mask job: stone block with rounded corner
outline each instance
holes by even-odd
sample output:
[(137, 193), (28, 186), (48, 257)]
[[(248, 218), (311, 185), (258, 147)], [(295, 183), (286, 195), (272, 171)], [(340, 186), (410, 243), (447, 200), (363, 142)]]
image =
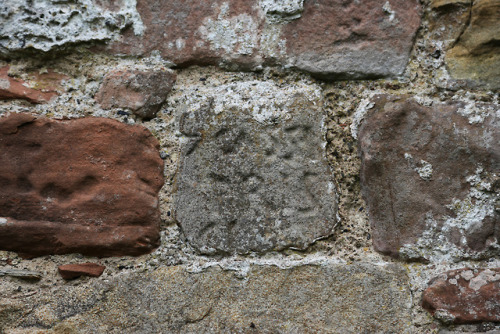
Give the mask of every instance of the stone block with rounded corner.
[(336, 223), (337, 202), (332, 175), (325, 155), (325, 131), (323, 127), (323, 115), (319, 96), (305, 90), (301, 93), (299, 89), (285, 93), (273, 84), (253, 82), (220, 87), (221, 94), (216, 92), (198, 107), (189, 106), (179, 117), (179, 128), (181, 135), (181, 152), (180, 165), (176, 183), (175, 206), (176, 217), (188, 241), (201, 253), (237, 253), (260, 252), (290, 248), (305, 249), (316, 240), (330, 235)]
[[(112, 333), (392, 333), (409, 332), (412, 317), (411, 306), (412, 302), (407, 271), (399, 264), (379, 264), (359, 263), (350, 264), (325, 262), (320, 265), (302, 265), (286, 268), (273, 265), (249, 265), (244, 279), (230, 270), (224, 270), (217, 266), (193, 273), (183, 266), (165, 266), (139, 273), (125, 272), (107, 280), (95, 279), (86, 284), (68, 285), (54, 291), (54, 302), (47, 303), (47, 296), (41, 293), (31, 298), (33, 304), (20, 306), (25, 315), (12, 312), (13, 316), (5, 321), (7, 332), (24, 329), (34, 332), (40, 325), (40, 314), (42, 310), (53, 315), (53, 321), (48, 327), (55, 332), (99, 333), (106, 329), (113, 329)], [(25, 309), (36, 309), (32, 313)]]
[(422, 306), (427, 310), (436, 318), (445, 323), (459, 323), (500, 322), (500, 268), (482, 268), (478, 269), (468, 268), (461, 268), (443, 273), (432, 279), (423, 294)]
[(158, 193), (163, 183), (163, 163), (158, 153), (159, 145), (155, 137), (144, 127), (127, 125), (114, 120), (102, 118), (92, 118), (57, 120), (39, 117), (26, 113), (5, 115), (0, 120), (0, 249), (18, 252), (28, 257), (52, 254), (80, 253), (85, 255), (100, 256), (138, 255), (150, 252), (160, 244), (159, 229), (160, 216), (158, 202)]
[(366, 107), (367, 112), (359, 131), (359, 140), (362, 164), (361, 169), (362, 192), (367, 203), (369, 217), (373, 230), (374, 247), (378, 251), (392, 256), (410, 260), (447, 261), (459, 261), (463, 259), (481, 259), (498, 255), (500, 235), (500, 174), (500, 137), (499, 106), (491, 103), (450, 101), (444, 103), (422, 100), (405, 96), (376, 95)]

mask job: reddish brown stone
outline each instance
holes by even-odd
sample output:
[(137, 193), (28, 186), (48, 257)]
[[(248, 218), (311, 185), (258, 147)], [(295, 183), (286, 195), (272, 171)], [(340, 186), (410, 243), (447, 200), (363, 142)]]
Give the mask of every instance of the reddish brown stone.
[(500, 167), (500, 123), (498, 117), (498, 105), (481, 104), (469, 105), (460, 102), (434, 103), (432, 107), (424, 106), (407, 97), (379, 95), (372, 99), (373, 107), (369, 110), (359, 130), (359, 142), (362, 162), (361, 173), (362, 192), (367, 203), (370, 220), (373, 230), (373, 242), (377, 251), (397, 257), (401, 255), (411, 259), (432, 259), (435, 254), (457, 257), (478, 257), (498, 254), (498, 241), (500, 237), (500, 213), (497, 207), (500, 194), (500, 181), (498, 174)]
[(253, 68), (261, 63), (257, 54), (259, 44), (258, 35), (264, 16), (256, 0), (225, 0), (208, 1), (186, 0), (138, 0), (137, 9), (146, 28), (144, 36), (136, 36), (131, 29), (124, 33), (121, 41), (112, 45), (111, 50), (115, 53), (121, 53), (137, 55), (148, 54), (154, 50), (158, 50), (164, 58), (173, 62), (179, 66), (187, 66), (192, 64), (207, 65), (217, 65), (222, 62), (234, 63), (239, 66)]
[(58, 95), (58, 90), (61, 88), (59, 84), (61, 80), (68, 77), (52, 71), (43, 74), (35, 73), (30, 73), (29, 77), (31, 81), (35, 82), (35, 88), (30, 88), (27, 82), (20, 79), (13, 78), (8, 75), (9, 66), (0, 68), (0, 100), (15, 99), (22, 99), (34, 103), (42, 103), (50, 101), (53, 98)]
[(77, 278), (81, 276), (97, 277), (101, 276), (106, 267), (95, 263), (82, 263), (80, 264), (72, 264), (62, 265), (58, 267), (58, 270), (63, 279), (68, 280)]
[(191, 0), (186, 1), (138, 0), (137, 9), (146, 28), (143, 36), (137, 36), (131, 28), (121, 36), (121, 40), (108, 47), (111, 52), (138, 55), (148, 54), (157, 49), (164, 58), (173, 62), (178, 66), (199, 65), (218, 65), (232, 69), (259, 69), (262, 65), (275, 64), (295, 67), (321, 77), (333, 79), (383, 77), (397, 75), (403, 72), (409, 57), (415, 35), (420, 23), (420, 8), (418, 0), (365, 1), (339, 0), (312, 0), (289, 7), (277, 1), (237, 0), (226, 1), (220, 0), (208, 2)]
[(393, 0), (389, 1), (371, 0), (367, 1), (337, 0), (312, 0), (304, 2), (304, 11), (301, 18), (292, 22), (285, 26), (282, 35), (286, 40), (287, 58), (298, 68), (323, 77), (338, 79), (394, 76), (403, 72), (406, 66), (416, 32), (420, 24), (420, 7), (417, 0)]
[(423, 294), (422, 306), (437, 318), (445, 322), (458, 323), (495, 322), (500, 321), (500, 268), (486, 269), (476, 269), (465, 268), (446, 272), (433, 279)]
[(159, 144), (148, 130), (140, 126), (129, 126), (113, 120), (98, 118), (87, 118), (72, 120), (52, 120), (25, 114), (11, 114), (0, 119), (0, 208), (0, 249), (19, 252), (29, 256), (52, 254), (79, 253), (96, 256), (137, 255), (149, 252), (159, 245), (159, 225), (158, 192), (163, 183), (163, 164), (158, 152)]
[(135, 114), (145, 119), (150, 119), (155, 117), (162, 104), (164, 103), (175, 81), (176, 77), (175, 73), (166, 70), (150, 71), (128, 70), (117, 70), (107, 74), (101, 87), (95, 98), (100, 105), (105, 109), (109, 109), (114, 107), (131, 109)]

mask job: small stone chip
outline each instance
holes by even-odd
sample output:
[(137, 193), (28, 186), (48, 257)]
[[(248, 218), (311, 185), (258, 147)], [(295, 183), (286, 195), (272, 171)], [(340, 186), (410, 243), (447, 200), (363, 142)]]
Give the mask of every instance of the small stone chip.
[(58, 270), (63, 279), (68, 280), (77, 278), (81, 276), (97, 277), (101, 276), (103, 272), (106, 267), (95, 263), (84, 263), (80, 264), (72, 264), (62, 265), (58, 267)]

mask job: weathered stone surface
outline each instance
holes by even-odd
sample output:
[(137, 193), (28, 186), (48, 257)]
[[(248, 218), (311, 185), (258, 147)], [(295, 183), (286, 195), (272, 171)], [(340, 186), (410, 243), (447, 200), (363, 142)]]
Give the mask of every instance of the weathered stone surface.
[(126, 32), (120, 41), (112, 45), (112, 50), (117, 53), (134, 54), (138, 55), (147, 54), (154, 50), (159, 50), (162, 56), (180, 66), (195, 64), (203, 65), (210, 64), (216, 65), (225, 63), (252, 69), (261, 65), (262, 61), (259, 55), (259, 35), (264, 16), (256, 0), (241, 0), (201, 2), (194, 0), (174, 0), (170, 1), (156, 0), (140, 0), (137, 4), (137, 9), (145, 26), (144, 36), (137, 36), (130, 30)]
[(0, 300), (0, 332), (4, 332), (5, 327), (14, 323), (22, 317), (25, 306), (22, 301), (2, 297)]
[(7, 276), (19, 278), (29, 280), (39, 280), (43, 277), (41, 273), (27, 270), (17, 269), (0, 269), (0, 277), (3, 276)]
[(446, 61), (447, 66), (450, 73), (454, 78), (469, 81), (475, 84), (481, 84), (491, 89), (500, 89), (500, 23), (500, 0), (479, 0), (472, 3), (472, 7), (467, 25), (459, 37), (452, 49), (447, 52)]
[(301, 18), (290, 23), (283, 28), (283, 37), (286, 41), (286, 54), (291, 63), (298, 68), (320, 76), (334, 79), (380, 77), (394, 76), (402, 73), (406, 67), (416, 31), (420, 24), (420, 10), (418, 2), (413, 0), (381, 1), (377, 0), (365, 1), (311, 0), (305, 2)]
[(43, 74), (31, 73), (31, 78), (37, 83), (36, 88), (30, 88), (26, 82), (20, 79), (13, 78), (8, 75), (9, 66), (0, 68), (0, 100), (21, 99), (34, 103), (42, 103), (50, 101), (53, 98), (58, 95), (58, 90), (60, 89), (59, 82), (67, 76), (51, 71)]
[(146, 28), (143, 36), (136, 36), (130, 31), (124, 34), (121, 40), (110, 47), (113, 52), (138, 55), (147, 54), (154, 50), (159, 50), (162, 56), (180, 66), (213, 64), (231, 68), (258, 69), (263, 65), (275, 63), (298, 68), (329, 79), (360, 78), (394, 76), (402, 73), (406, 65), (416, 32), (420, 23), (420, 10), (418, 0), (366, 1), (346, 1), (328, 0), (300, 1), (244, 1), (240, 0), (203, 2), (195, 1), (139, 1), (137, 7)]
[(199, 65), (217, 65), (232, 69), (259, 70), (263, 65), (276, 64), (295, 67), (329, 79), (362, 78), (395, 76), (402, 73), (406, 65), (416, 32), (420, 23), (420, 9), (418, 0), (392, 0), (388, 1), (316, 0), (312, 1), (240, 0), (202, 2), (193, 0), (145, 0), (125, 1), (78, 0), (71, 4), (63, 3), (54, 3), (48, 0), (38, 1), (32, 6), (28, 0), (15, 0), (13, 4), (0, 12), (7, 22), (0, 29), (0, 55), (14, 55), (29, 50), (41, 52), (67, 48), (79, 43), (106, 42), (105, 48), (116, 54), (145, 55), (158, 51), (162, 57), (180, 66)]
[(429, 287), (424, 291), (422, 305), (437, 318), (445, 322), (452, 323), (471, 323), (484, 321), (495, 322), (500, 321), (500, 268), (484, 269), (476, 269), (465, 268), (446, 272), (433, 279), (429, 284)]
[(500, 169), (500, 122), (499, 105), (453, 102), (442, 104), (436, 103), (430, 107), (420, 105), (416, 100), (405, 97), (378, 95), (373, 98), (366, 117), (360, 128), (359, 139), (362, 163), (361, 174), (362, 189), (367, 205), (373, 232), (374, 247), (380, 252), (410, 259), (447, 259), (454, 260), (466, 257), (475, 258), (498, 254), (500, 235), (500, 214), (498, 205), (500, 198), (500, 181), (498, 173)]
[[(72, 291), (66, 286), (55, 292), (57, 296), (49, 305), (59, 319), (46, 332), (108, 333), (308, 333), (378, 333), (403, 332), (409, 324), (411, 300), (406, 271), (399, 265), (376, 265), (359, 263), (350, 265), (342, 264), (331, 264), (303, 266), (287, 269), (281, 269), (275, 266), (251, 266), (245, 279), (238, 278), (230, 271), (224, 271), (215, 267), (199, 273), (189, 273), (182, 267), (159, 268), (153, 272), (121, 276), (108, 283), (93, 280), (90, 286), (76, 288)], [(40, 323), (36, 316), (38, 308), (47, 308), (47, 304), (31, 300), (34, 310), (18, 322), (18, 326), (32, 329)]]
[(29, 114), (10, 114), (0, 119), (0, 202), (0, 249), (15, 251), (30, 256), (76, 252), (89, 255), (106, 256), (127, 254), (136, 255), (149, 252), (159, 244), (159, 227), (158, 192), (163, 183), (163, 163), (158, 154), (159, 144), (148, 130), (139, 126), (129, 126), (113, 120), (96, 118), (89, 118), (73, 120), (52, 120), (36, 117)]
[(459, 5), (471, 5), (471, 0), (432, 0), (431, 3), (431, 7), (434, 8), (441, 8), (446, 6)]
[(29, 0), (9, 0), (8, 6), (1, 6), (0, 11), (2, 22), (0, 29), (0, 56), (11, 56), (19, 52), (34, 51), (38, 53), (67, 47), (78, 43), (96, 41), (105, 41), (116, 37), (119, 32), (126, 27), (132, 27), (136, 34), (142, 33), (143, 28), (140, 17), (135, 8), (135, 1), (89, 0), (77, 0), (69, 2), (62, 1), (40, 0), (33, 2)]
[(165, 101), (168, 94), (171, 90), (176, 78), (175, 72), (163, 70), (148, 71), (140, 70), (116, 70), (107, 74), (99, 91), (95, 97), (96, 101), (105, 109), (110, 109), (114, 107), (130, 109), (133, 113), (144, 119), (150, 119), (155, 117), (161, 106)]
[(101, 276), (104, 271), (106, 267), (95, 263), (82, 263), (80, 264), (70, 264), (62, 265), (58, 267), (58, 271), (62, 278), (68, 280), (80, 277), (80, 276), (84, 276), (97, 277)]
[(431, 6), (432, 10), (429, 14), (429, 25), (430, 37), (432, 40), (439, 41), (445, 51), (453, 47), (457, 40), (464, 31), (470, 17), (471, 7), (471, 0), (436, 0), (431, 2)]
[(175, 216), (189, 242), (202, 253), (234, 253), (261, 252), (292, 247), (303, 249), (319, 238), (330, 235), (336, 223), (337, 201), (332, 177), (325, 154), (325, 131), (323, 127), (323, 115), (318, 92), (305, 87), (290, 90), (290, 94), (271, 83), (249, 82), (219, 87), (203, 106), (190, 109), (179, 115), (179, 129), (182, 135), (180, 165), (176, 183), (175, 206)]

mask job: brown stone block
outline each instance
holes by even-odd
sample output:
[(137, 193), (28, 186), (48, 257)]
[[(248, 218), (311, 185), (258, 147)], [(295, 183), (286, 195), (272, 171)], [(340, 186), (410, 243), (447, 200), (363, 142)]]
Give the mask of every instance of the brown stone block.
[(101, 276), (104, 271), (106, 267), (95, 263), (83, 263), (79, 264), (70, 264), (62, 265), (58, 267), (58, 271), (64, 280), (68, 280), (80, 277), (81, 276), (97, 277)]
[(149, 252), (159, 245), (159, 223), (158, 192), (163, 184), (163, 164), (158, 152), (159, 144), (148, 130), (139, 126), (129, 126), (113, 120), (98, 118), (89, 118), (69, 120), (55, 120), (40, 118), (27, 114), (11, 114), (0, 119), (0, 189), (0, 249), (19, 252), (27, 256), (37, 256), (49, 254), (79, 253), (96, 256), (137, 255)]
[(435, 103), (431, 106), (420, 105), (416, 99), (400, 96), (379, 95), (374, 97), (359, 132), (360, 148), (362, 162), (361, 173), (362, 192), (367, 203), (369, 216), (373, 231), (374, 246), (379, 251), (396, 257), (401, 256), (407, 259), (450, 260), (468, 258), (482, 258), (498, 254), (500, 216), (498, 206), (500, 198), (499, 185), (500, 155), (500, 131), (498, 119), (498, 105), (481, 103), (466, 104), (462, 102)]
[(49, 101), (58, 95), (58, 90), (60, 90), (60, 81), (68, 77), (67, 76), (51, 71), (42, 74), (36, 73), (29, 73), (29, 79), (35, 83), (33, 88), (30, 87), (27, 82), (21, 79), (10, 77), (8, 74), (9, 66), (4, 67), (0, 68), (0, 100), (22, 99), (32, 103), (44, 103)]
[(114, 107), (130, 109), (133, 113), (144, 119), (150, 119), (155, 117), (161, 106), (165, 101), (176, 79), (175, 72), (163, 70), (153, 71), (129, 70), (116, 70), (107, 74), (101, 87), (95, 98), (100, 105), (105, 109), (110, 109)]
[(421, 12), (419, 2), (415, 0), (368, 1), (336, 0), (286, 1), (244, 1), (240, 0), (203, 2), (190, 0), (180, 1), (149, 0), (138, 2), (137, 9), (146, 28), (143, 36), (136, 35), (132, 29), (125, 31), (118, 40), (105, 47), (112, 53), (119, 54), (148, 55), (156, 49), (166, 59), (181, 67), (192, 65), (217, 65), (231, 69), (256, 70), (269, 64), (298, 68), (319, 77), (336, 80), (395, 76), (401, 74), (405, 69), (417, 30), (420, 25)]
[(403, 72), (407, 64), (415, 35), (420, 23), (420, 8), (418, 1), (410, 0), (382, 1), (376, 0), (364, 1), (312, 0), (304, 2), (304, 11), (301, 18), (290, 23), (283, 28), (283, 36), (286, 41), (287, 58), (298, 68), (322, 77), (333, 79), (382, 77), (398, 75)]
[(437, 318), (446, 323), (475, 323), (484, 321), (495, 322), (500, 321), (500, 268), (484, 269), (478, 269), (462, 268), (464, 269), (452, 270), (444, 273), (435, 278), (429, 283), (429, 287), (424, 291), (422, 305)]
[(261, 63), (258, 53), (259, 38), (260, 30), (264, 17), (255, 0), (208, 1), (184, 0), (138, 0), (137, 9), (146, 28), (144, 36), (138, 36), (130, 29), (124, 33), (120, 40), (112, 44), (110, 48), (112, 52), (137, 55), (148, 54), (154, 50), (158, 50), (164, 58), (169, 60), (180, 66), (188, 66), (193, 64), (204, 65), (216, 65), (224, 61), (231, 62), (237, 66), (253, 68)]

